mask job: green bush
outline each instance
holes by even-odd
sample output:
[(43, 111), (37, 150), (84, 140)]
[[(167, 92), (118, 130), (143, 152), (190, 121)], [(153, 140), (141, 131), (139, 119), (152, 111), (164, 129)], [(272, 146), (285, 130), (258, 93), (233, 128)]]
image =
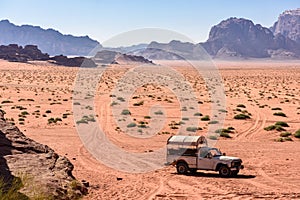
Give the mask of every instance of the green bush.
[(270, 110), (283, 110), (281, 108), (277, 107), (273, 108)]
[(282, 132), (280, 135), (280, 137), (287, 137), (293, 135), (289, 132)]
[(246, 119), (250, 119), (250, 116), (245, 114), (238, 114), (234, 116), (234, 119), (239, 119), (237, 120)]
[(280, 126), (285, 127), (289, 127), (289, 126), (286, 122), (278, 121), (280, 122), (277, 122), (274, 124)]
[(26, 111), (21, 112), (21, 115), (28, 115), (30, 114)]
[(155, 115), (163, 115), (163, 113), (160, 109), (159, 111), (154, 112)]
[(237, 107), (244, 108), (246, 108), (246, 106), (242, 104), (238, 104)]
[(0, 103), (4, 104), (8, 103), (12, 103), (14, 102), (9, 100), (5, 100)]
[(281, 112), (277, 112), (272, 115), (277, 116), (287, 117), (285, 113)]
[(210, 135), (209, 138), (211, 140), (217, 140), (217, 136), (213, 135)]
[(139, 101), (141, 102), (134, 103), (133, 106), (142, 106), (144, 103), (144, 101)]
[(271, 125), (269, 126), (264, 128), (264, 130), (269, 131), (273, 130), (280, 131), (285, 131), (285, 130), (282, 126), (278, 125)]
[(186, 130), (192, 132), (196, 132), (198, 129), (198, 127), (187, 127)]
[(231, 137), (228, 133), (222, 132), (220, 133), (220, 137), (231, 138)]
[(300, 138), (300, 129), (296, 131), (294, 135), (296, 138)]
[(193, 115), (195, 116), (203, 116), (203, 114), (199, 112), (198, 112)]
[(130, 122), (127, 126), (127, 128), (129, 128), (136, 127), (136, 123), (132, 122), (131, 124)]
[(203, 117), (202, 116), (201, 121), (209, 121), (210, 119), (211, 118), (207, 115)]
[(124, 109), (121, 113), (123, 115), (131, 115), (131, 113), (128, 109)]

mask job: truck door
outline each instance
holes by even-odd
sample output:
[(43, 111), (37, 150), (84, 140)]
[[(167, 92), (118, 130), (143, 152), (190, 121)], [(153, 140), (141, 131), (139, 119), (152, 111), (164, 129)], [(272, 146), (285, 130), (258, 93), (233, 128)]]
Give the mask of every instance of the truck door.
[(212, 158), (209, 154), (209, 149), (204, 147), (203, 149), (203, 146), (200, 150), (199, 154), (197, 160), (198, 158), (197, 167), (199, 169), (207, 169), (211, 170), (213, 166), (213, 162)]

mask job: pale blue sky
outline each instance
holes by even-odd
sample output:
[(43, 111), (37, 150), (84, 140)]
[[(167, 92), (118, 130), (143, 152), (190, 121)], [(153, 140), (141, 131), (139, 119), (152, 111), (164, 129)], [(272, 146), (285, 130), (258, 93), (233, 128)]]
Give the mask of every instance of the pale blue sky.
[(237, 0), (139, 0), (73, 0), (0, 0), (0, 19), (8, 19), (17, 25), (26, 24), (38, 25), (44, 28), (53, 28), (65, 34), (82, 35), (88, 35), (92, 38), (97, 40), (101, 43), (115, 35), (119, 34), (123, 32), (141, 28), (159, 28), (172, 30), (185, 35), (196, 42), (201, 42), (207, 39), (210, 28), (221, 21), (230, 17), (241, 17), (250, 19), (267, 27), (271, 26), (277, 19), (280, 13), (288, 9), (300, 8), (300, 0), (248, 0), (250, 1)]

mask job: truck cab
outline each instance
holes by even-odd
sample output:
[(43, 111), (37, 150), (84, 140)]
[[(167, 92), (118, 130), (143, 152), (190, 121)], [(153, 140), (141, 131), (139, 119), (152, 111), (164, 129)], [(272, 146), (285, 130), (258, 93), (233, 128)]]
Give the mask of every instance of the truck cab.
[(218, 171), (222, 177), (227, 177), (237, 175), (241, 169), (243, 169), (242, 161), (240, 158), (236, 157), (227, 156), (218, 149), (207, 145), (207, 141), (204, 136), (172, 136), (168, 139), (167, 146), (167, 163), (176, 166), (178, 174), (185, 174), (189, 172), (195, 173), (198, 170), (207, 170)]

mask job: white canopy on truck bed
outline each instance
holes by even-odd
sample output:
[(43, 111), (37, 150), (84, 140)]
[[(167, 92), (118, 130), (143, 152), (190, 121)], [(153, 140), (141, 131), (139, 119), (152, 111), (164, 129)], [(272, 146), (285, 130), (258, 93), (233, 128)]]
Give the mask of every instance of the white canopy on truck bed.
[(167, 142), (168, 145), (177, 145), (190, 146), (194, 146), (198, 147), (200, 145), (198, 144), (203, 144), (207, 145), (207, 141), (205, 137), (203, 136), (189, 136), (179, 135), (175, 135), (170, 137)]

